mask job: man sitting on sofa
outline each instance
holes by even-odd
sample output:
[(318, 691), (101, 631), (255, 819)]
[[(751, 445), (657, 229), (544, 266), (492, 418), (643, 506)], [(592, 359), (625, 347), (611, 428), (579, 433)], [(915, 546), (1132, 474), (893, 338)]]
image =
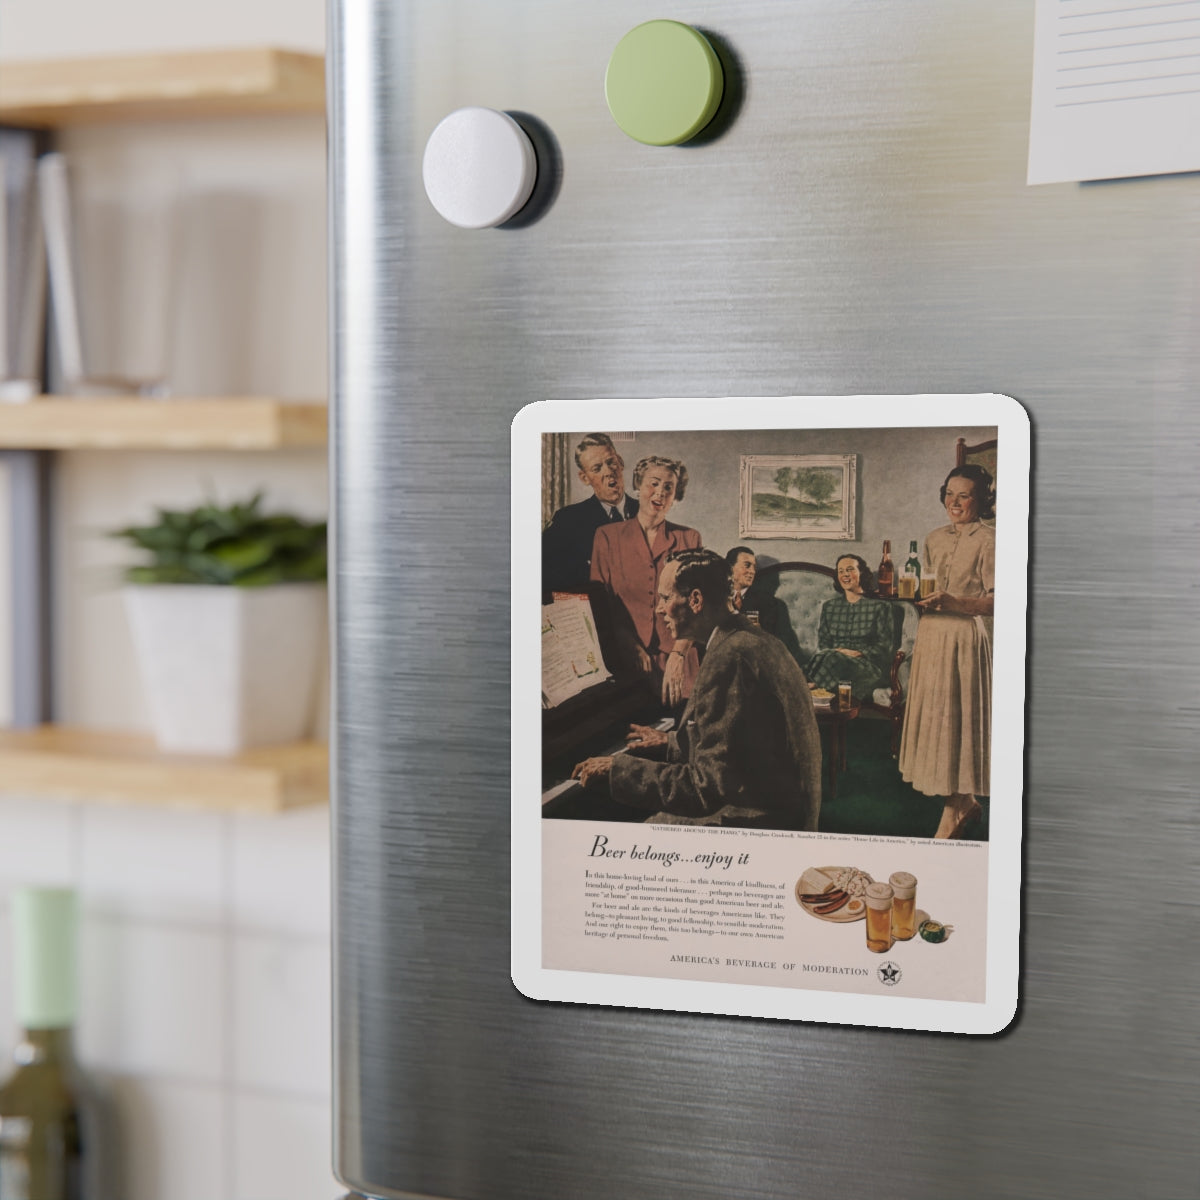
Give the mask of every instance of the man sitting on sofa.
[(804, 657), (793, 627), (787, 605), (775, 595), (774, 589), (778, 587), (778, 576), (772, 576), (768, 584), (758, 577), (756, 555), (748, 546), (737, 546), (727, 552), (726, 559), (732, 574), (732, 603), (735, 610), (747, 614), (768, 632), (773, 634), (783, 642), (799, 665)]

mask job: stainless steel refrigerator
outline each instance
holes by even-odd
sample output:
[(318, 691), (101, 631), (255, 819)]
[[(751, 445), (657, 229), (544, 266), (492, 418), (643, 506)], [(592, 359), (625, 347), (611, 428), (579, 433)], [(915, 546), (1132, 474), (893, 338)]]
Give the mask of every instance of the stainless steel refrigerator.
[[(1033, 6), (912, 0), (855, 4), (709, 0), (651, 8), (626, 0), (333, 0), (330, 25), (335, 593), (335, 1154), (338, 1176), (358, 1196), (641, 1198), (954, 1197), (1180, 1197), (1200, 1194), (1195, 1116), (1200, 1095), (1200, 846), (1197, 792), (1200, 546), (1200, 174), (1027, 187)], [(529, 1001), (509, 980), (509, 784), (510, 746), (509, 427), (527, 402), (603, 397), (984, 393), (1008, 393), (1026, 406), (1033, 428), (1020, 1001), (1014, 1024), (990, 1038)], [(672, 18), (705, 32), (722, 62), (725, 91), (712, 125), (685, 145), (653, 148), (624, 136), (605, 105), (605, 64), (625, 32), (651, 18)], [(533, 208), (501, 229), (457, 229), (434, 211), (422, 184), (422, 153), (440, 119), (469, 104), (513, 113), (538, 151)]]

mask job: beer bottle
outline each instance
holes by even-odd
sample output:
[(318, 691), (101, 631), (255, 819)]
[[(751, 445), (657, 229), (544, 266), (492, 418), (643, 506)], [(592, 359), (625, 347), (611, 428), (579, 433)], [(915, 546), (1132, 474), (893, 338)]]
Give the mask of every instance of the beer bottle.
[(882, 557), (877, 572), (877, 581), (878, 593), (881, 598), (888, 599), (893, 597), (895, 593), (895, 571), (890, 552), (890, 540), (886, 538), (883, 542)]

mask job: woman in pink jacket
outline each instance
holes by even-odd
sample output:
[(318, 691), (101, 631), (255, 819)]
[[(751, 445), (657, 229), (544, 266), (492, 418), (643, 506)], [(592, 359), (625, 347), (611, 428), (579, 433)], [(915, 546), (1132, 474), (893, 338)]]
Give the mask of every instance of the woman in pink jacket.
[(675, 708), (688, 697), (698, 666), (698, 653), (688, 640), (674, 640), (662, 616), (658, 614), (658, 579), (669, 554), (677, 550), (702, 548), (698, 531), (666, 520), (673, 503), (684, 498), (688, 477), (685, 465), (677, 460), (652, 455), (637, 463), (633, 476), (633, 486), (640, 502), (636, 517), (601, 526), (595, 534), (590, 577), (602, 584), (609, 601), (615, 640), (625, 668), (640, 673), (661, 695), (664, 705)]

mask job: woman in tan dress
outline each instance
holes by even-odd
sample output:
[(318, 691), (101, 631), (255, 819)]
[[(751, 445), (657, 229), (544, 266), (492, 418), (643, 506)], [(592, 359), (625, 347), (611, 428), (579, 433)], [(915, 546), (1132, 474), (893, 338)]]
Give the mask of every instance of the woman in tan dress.
[(995, 494), (991, 475), (979, 466), (967, 465), (950, 472), (939, 493), (951, 523), (928, 534), (924, 545), (924, 570), (936, 578), (936, 590), (917, 605), (923, 612), (915, 643), (899, 757), (901, 776), (923, 793), (947, 798), (935, 838), (961, 838), (982, 812), (976, 796), (990, 794), (990, 751), (992, 671), (992, 624), (995, 578), (993, 529), (979, 522), (994, 515)]

